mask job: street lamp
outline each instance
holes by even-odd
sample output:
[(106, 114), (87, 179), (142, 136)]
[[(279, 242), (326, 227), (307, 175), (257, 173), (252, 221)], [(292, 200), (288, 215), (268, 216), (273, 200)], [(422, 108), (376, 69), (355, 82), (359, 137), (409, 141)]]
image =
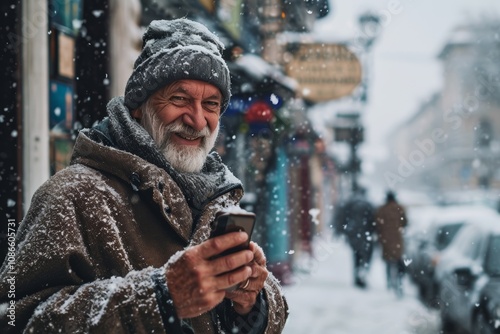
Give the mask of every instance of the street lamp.
[(359, 120), (359, 113), (357, 112), (350, 113), (337, 114), (338, 121), (334, 127), (335, 141), (340, 142), (344, 142), (348, 144), (350, 149), (350, 159), (346, 166), (343, 166), (342, 170), (351, 174), (351, 188), (354, 193), (358, 188), (357, 176), (361, 169), (361, 161), (357, 155), (357, 146), (364, 141), (364, 129)]
[(362, 59), (361, 60), (363, 68), (363, 75), (361, 83), (361, 91), (360, 100), (366, 107), (368, 92), (367, 94), (369, 77), (367, 69), (369, 64), (368, 58), (372, 47), (374, 43), (380, 34), (381, 30), (380, 17), (370, 12), (366, 12), (357, 19), (359, 24), (361, 33), (360, 34), (356, 41), (358, 48), (358, 50), (361, 54)]
[[(352, 191), (355, 192), (358, 188), (358, 175), (361, 171), (361, 160), (357, 154), (357, 149), (364, 139), (364, 128), (360, 120), (360, 111), (356, 111), (342, 114), (337, 114), (338, 121), (334, 128), (335, 134), (335, 141), (348, 143), (350, 150), (350, 159), (348, 164), (344, 166), (343, 170), (350, 173), (351, 179)], [(366, 107), (367, 103), (368, 89), (368, 83), (369, 75), (367, 75), (368, 62), (367, 58), (375, 41), (379, 35), (381, 31), (380, 17), (370, 12), (366, 12), (359, 16), (358, 22), (360, 26), (361, 34), (353, 42), (357, 44), (357, 48), (362, 57), (363, 73), (361, 81), (361, 89), (359, 101), (363, 105), (358, 107), (363, 111)]]
[(364, 34), (360, 38), (364, 45), (363, 44), (364, 48), (367, 53), (380, 33), (381, 30), (380, 17), (370, 12), (366, 12), (359, 16), (358, 22), (360, 26), (362, 34)]

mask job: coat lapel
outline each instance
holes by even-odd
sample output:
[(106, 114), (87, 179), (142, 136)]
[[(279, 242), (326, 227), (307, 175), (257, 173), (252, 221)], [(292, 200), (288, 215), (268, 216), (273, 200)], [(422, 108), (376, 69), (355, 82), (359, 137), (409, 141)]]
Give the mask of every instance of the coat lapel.
[(142, 198), (151, 198), (153, 204), (176, 233), (183, 239), (188, 242), (191, 232), (193, 223), (189, 208), (179, 187), (165, 171), (130, 153), (101, 145), (93, 141), (83, 133), (80, 133), (75, 144), (74, 153), (72, 160), (72, 164), (79, 163), (118, 177), (130, 185), (130, 188), (137, 193)]

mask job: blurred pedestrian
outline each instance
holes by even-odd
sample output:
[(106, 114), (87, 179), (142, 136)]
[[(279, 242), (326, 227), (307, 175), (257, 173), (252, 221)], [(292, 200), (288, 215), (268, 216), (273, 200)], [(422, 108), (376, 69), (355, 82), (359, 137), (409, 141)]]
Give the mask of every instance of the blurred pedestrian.
[(368, 200), (366, 196), (366, 190), (360, 186), (347, 201), (340, 207), (338, 219), (341, 219), (337, 224), (343, 225), (341, 230), (345, 234), (348, 242), (353, 252), (353, 270), (354, 284), (361, 288), (365, 288), (367, 284), (367, 274), (370, 266), (373, 250), (373, 234), (375, 230), (374, 209), (372, 205)]
[[(212, 150), (218, 134), (220, 118), (230, 100), (230, 72), (222, 57), (223, 45), (204, 25), (185, 19), (152, 21), (143, 37), (144, 44), (122, 97), (112, 98), (107, 107), (108, 117), (91, 129), (81, 131), (76, 141), (70, 166), (56, 174), (37, 190), (27, 214), (16, 236), (15, 269), (5, 261), (0, 271), (0, 332), (61, 333), (280, 333), (287, 319), (287, 306), (278, 283), (267, 270), (265, 255), (255, 242), (248, 249), (220, 257), (215, 256), (242, 243), (249, 237), (238, 231), (209, 239), (218, 212), (227, 209), (236, 210), (243, 195), (242, 185)], [(13, 303), (15, 307), (15, 327), (7, 324), (6, 311)], [(15, 294), (12, 289), (10, 277), (15, 278)]]
[(405, 210), (396, 200), (396, 194), (392, 191), (388, 191), (386, 195), (386, 203), (376, 210), (376, 226), (379, 242), (382, 248), (383, 258), (386, 264), (387, 282), (388, 289), (393, 289), (398, 297), (402, 297), (402, 279), (404, 275), (405, 269), (403, 258), (404, 244), (403, 235), (403, 231), (407, 224), (407, 220)]

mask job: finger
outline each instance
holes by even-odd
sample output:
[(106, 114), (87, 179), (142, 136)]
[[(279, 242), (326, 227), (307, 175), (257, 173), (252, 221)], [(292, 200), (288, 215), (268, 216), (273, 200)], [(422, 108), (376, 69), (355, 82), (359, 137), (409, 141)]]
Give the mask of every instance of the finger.
[(253, 270), (249, 284), (244, 290), (248, 290), (257, 292), (261, 291), (264, 287), (267, 278), (269, 273), (265, 267), (260, 266), (256, 264), (255, 263), (253, 268), (252, 266), (252, 270)]
[(269, 274), (268, 270), (264, 267), (257, 265), (254, 266), (256, 267), (252, 267), (253, 272), (252, 273), (252, 280), (255, 284), (254, 283), (254, 288), (259, 291), (264, 287), (265, 283), (266, 280)]
[(250, 243), (249, 249), (254, 252), (254, 261), (258, 263), (259, 265), (264, 266), (265, 266), (267, 261), (263, 251), (261, 247), (256, 243), (252, 241)]
[(251, 277), (254, 278), (258, 278), (262, 273), (263, 267), (258, 264), (254, 262), (251, 263), (253, 264), (250, 264), (252, 271)]
[(203, 242), (199, 246), (201, 255), (204, 259), (208, 259), (218, 254), (231, 248), (242, 244), (248, 239), (248, 235), (244, 232), (232, 232), (226, 234), (209, 239)]
[(226, 292), (225, 297), (226, 298), (233, 300), (235, 302), (243, 303), (244, 302), (252, 301), (252, 299), (259, 293), (256, 291), (245, 290), (239, 289), (234, 289), (236, 290), (228, 291)]
[(239, 284), (249, 278), (251, 274), (251, 268), (248, 266), (243, 266), (230, 272), (225, 273), (216, 277), (216, 285), (220, 290), (224, 290)]
[(233, 270), (245, 265), (250, 265), (254, 257), (254, 255), (251, 251), (247, 250), (243, 250), (238, 252), (227, 255), (210, 261), (210, 275), (219, 275)]
[(255, 265), (256, 269), (252, 271), (252, 274), (249, 279), (246, 280), (239, 284), (238, 290), (244, 292), (255, 292), (257, 293), (264, 288), (264, 284), (266, 280), (268, 272), (263, 268), (261, 266)]

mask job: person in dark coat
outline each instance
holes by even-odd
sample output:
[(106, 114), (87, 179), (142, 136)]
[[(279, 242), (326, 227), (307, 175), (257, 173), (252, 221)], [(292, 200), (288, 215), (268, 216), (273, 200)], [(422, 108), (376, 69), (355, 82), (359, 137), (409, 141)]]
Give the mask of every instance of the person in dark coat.
[(144, 45), (125, 90), (125, 96), (112, 99), (107, 106), (108, 117), (91, 129), (81, 131), (76, 141), (70, 166), (56, 174), (37, 190), (25, 218), (19, 227), (11, 253), (0, 269), (0, 333), (281, 333), (287, 317), (287, 306), (278, 282), (267, 269), (265, 255), (256, 243), (250, 243), (249, 249), (220, 257), (215, 256), (247, 240), (246, 233), (236, 232), (210, 238), (217, 214), (222, 210), (236, 211), (243, 194), (242, 185), (212, 150), (218, 133), (220, 117), (228, 105), (231, 93), (229, 69), (222, 57), (223, 45), (204, 25), (185, 19), (153, 21), (143, 36)]
[(405, 267), (403, 259), (404, 246), (403, 231), (407, 224), (407, 219), (404, 207), (398, 203), (394, 192), (388, 191), (386, 195), (386, 203), (377, 209), (376, 214), (376, 224), (379, 242), (382, 248), (382, 252), (383, 258), (386, 264), (387, 282), (389, 288), (394, 290), (398, 296), (402, 296), (402, 279), (405, 271)]
[(367, 284), (366, 277), (370, 266), (373, 250), (373, 232), (375, 231), (374, 210), (373, 205), (366, 199), (366, 191), (362, 188), (358, 188), (348, 200), (341, 206), (339, 215), (341, 230), (346, 236), (348, 242), (353, 252), (354, 284), (361, 288), (365, 288)]

